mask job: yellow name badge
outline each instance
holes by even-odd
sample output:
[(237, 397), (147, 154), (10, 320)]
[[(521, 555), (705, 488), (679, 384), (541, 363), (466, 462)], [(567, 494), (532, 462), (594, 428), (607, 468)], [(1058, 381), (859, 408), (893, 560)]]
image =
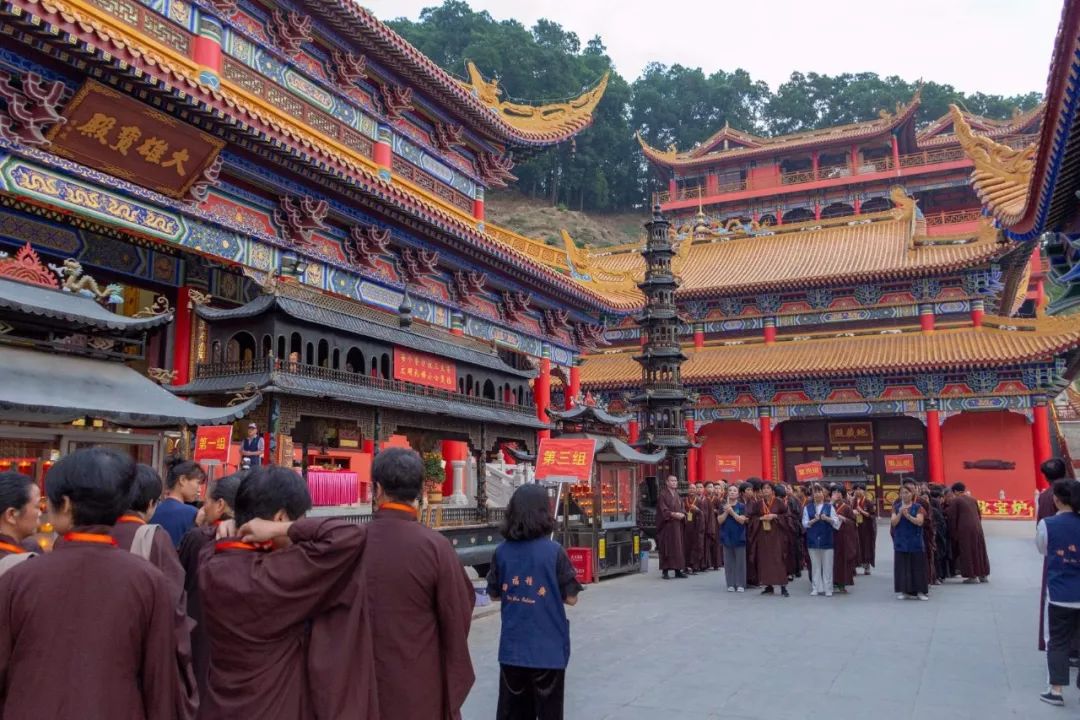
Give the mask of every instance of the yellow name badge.
[(687, 522), (693, 523), (693, 518), (694, 516), (692, 512), (687, 513)]
[(860, 514), (856, 516), (856, 522), (857, 526), (862, 524), (864, 520), (863, 516)]
[(606, 539), (600, 538), (598, 541), (598, 559), (606, 559)]
[(637, 557), (640, 553), (640, 537), (636, 535), (633, 538), (633, 554)]
[(767, 532), (771, 531), (772, 528), (771, 521), (767, 520), (762, 520), (762, 524), (763, 530)]

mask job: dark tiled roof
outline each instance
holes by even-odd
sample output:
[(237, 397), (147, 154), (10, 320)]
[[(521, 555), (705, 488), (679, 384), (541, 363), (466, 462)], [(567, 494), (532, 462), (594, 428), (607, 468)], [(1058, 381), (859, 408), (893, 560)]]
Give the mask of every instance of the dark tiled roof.
[(88, 297), (35, 285), (0, 278), (0, 309), (28, 315), (65, 321), (79, 328), (93, 328), (116, 331), (143, 331), (169, 323), (174, 316), (170, 313), (143, 318), (132, 318), (113, 313)]

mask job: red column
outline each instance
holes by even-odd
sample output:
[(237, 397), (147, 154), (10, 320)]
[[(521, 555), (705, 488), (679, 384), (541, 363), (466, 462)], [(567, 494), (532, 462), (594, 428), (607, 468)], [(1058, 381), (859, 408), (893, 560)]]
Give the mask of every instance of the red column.
[(380, 174), (390, 172), (392, 167), (392, 132), (389, 127), (379, 126), (377, 133), (377, 138), (373, 150), (373, 158), (380, 170)]
[(819, 151), (815, 150), (812, 153), (812, 168), (813, 178), (817, 181), (819, 174)]
[(893, 165), (894, 170), (900, 171), (900, 161), (898, 139), (895, 133), (891, 137), (891, 145)]
[(513, 403), (513, 397), (511, 388), (508, 386), (504, 386), (503, 398), (503, 402), (507, 404)]
[(200, 67), (200, 79), (216, 88), (219, 84), (219, 78), (223, 69), (223, 57), (221, 44), (222, 28), (218, 20), (199, 11), (196, 33), (192, 40), (191, 49), (191, 57)]
[(565, 402), (564, 407), (568, 410), (572, 408), (574, 399), (580, 394), (580, 367), (576, 362), (569, 368), (569, 390), (565, 396)]
[(771, 420), (767, 410), (763, 409), (759, 419), (760, 425), (761, 460), (762, 466), (762, 479), (769, 481), (773, 479), (772, 456), (772, 443)]
[(815, 201), (814, 206), (814, 210), (815, 220), (820, 220), (821, 216), (821, 209), (819, 201)]
[(717, 175), (713, 173), (706, 174), (706, 196), (713, 196), (718, 194), (718, 179)]
[(970, 313), (972, 322), (974, 327), (978, 328), (982, 327), (984, 312), (984, 301), (980, 300), (972, 300)]
[(482, 190), (478, 189), (477, 196), (473, 201), (473, 218), (482, 222), (485, 220), (485, 202)]
[(763, 320), (763, 333), (765, 344), (773, 344), (776, 339), (777, 332), (775, 319), (771, 317), (768, 317)]
[(182, 385), (189, 382), (192, 338), (192, 312), (190, 298), (190, 289), (187, 285), (178, 288), (174, 321), (173, 364), (172, 369), (176, 371), (176, 375), (173, 381), (173, 385)]
[(703, 326), (699, 324), (694, 325), (693, 341), (695, 350), (699, 350), (703, 349), (704, 343), (704, 331)]
[[(534, 383), (534, 393), (537, 418), (541, 421), (546, 423), (550, 421), (546, 411), (550, 405), (550, 384), (551, 362), (549, 355), (550, 351), (545, 345), (540, 363), (540, 372)], [(538, 438), (550, 438), (550, 430), (545, 429), (538, 431)]]
[(861, 215), (861, 200), (859, 197), (855, 197), (853, 201), (854, 215)]
[(638, 441), (639, 435), (639, 426), (637, 420), (630, 420), (628, 423), (628, 442), (632, 445)]
[(944, 483), (943, 461), (941, 431), (939, 420), (939, 412), (935, 406), (926, 410), (927, 449), (929, 472), (929, 482), (939, 484)]
[(925, 304), (920, 306), (919, 310), (920, 316), (920, 324), (921, 330), (925, 333), (932, 333), (935, 328), (935, 318), (933, 304)]
[(779, 462), (776, 463), (776, 474), (775, 481), (780, 482), (784, 482), (784, 455), (781, 430), (778, 424), (772, 428), (772, 441), (771, 439), (772, 448), (779, 450)]
[(669, 202), (677, 199), (677, 183), (676, 179), (673, 175), (669, 180), (668, 185)]
[[(691, 485), (700, 481), (700, 477), (698, 473), (699, 468), (698, 457), (699, 449), (695, 448), (691, 448), (688, 452), (687, 463), (687, 482)], [(694, 422), (691, 418), (684, 420), (684, 426), (687, 437), (692, 443), (694, 440)]]
[(449, 497), (453, 492), (453, 471), (452, 462), (466, 460), (468, 453), (468, 447), (466, 442), (462, 441), (444, 440), (441, 444), (441, 455), (446, 464), (444, 471), (444, 482), (442, 490), (444, 496)]
[(778, 208), (777, 209), (775, 214), (776, 216), (777, 225), (783, 225), (783, 213), (782, 209)]
[(851, 170), (853, 175), (858, 173), (859, 162), (858, 161), (858, 146), (852, 145), (850, 151), (850, 158)]
[(1036, 398), (1033, 413), (1032, 435), (1035, 466), (1036, 487), (1040, 490), (1045, 488), (1047, 484), (1040, 470), (1041, 464), (1052, 457), (1050, 434), (1049, 409), (1045, 398)]

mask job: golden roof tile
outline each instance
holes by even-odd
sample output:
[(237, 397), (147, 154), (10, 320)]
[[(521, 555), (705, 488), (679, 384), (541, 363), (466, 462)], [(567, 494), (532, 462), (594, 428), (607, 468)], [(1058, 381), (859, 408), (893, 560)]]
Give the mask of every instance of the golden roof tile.
[[(828, 377), (970, 368), (986, 368), (1051, 358), (1080, 344), (1080, 316), (1048, 317), (1029, 321), (987, 315), (982, 328), (968, 327), (938, 330), (932, 333), (909, 331), (779, 341), (773, 344), (749, 341), (738, 345), (708, 346), (701, 350), (684, 349), (689, 358), (682, 366), (682, 379), (689, 383), (817, 377)], [(641, 349), (634, 349), (587, 356), (581, 370), (582, 387), (592, 389), (624, 387), (640, 383), (641, 367), (633, 358)]]

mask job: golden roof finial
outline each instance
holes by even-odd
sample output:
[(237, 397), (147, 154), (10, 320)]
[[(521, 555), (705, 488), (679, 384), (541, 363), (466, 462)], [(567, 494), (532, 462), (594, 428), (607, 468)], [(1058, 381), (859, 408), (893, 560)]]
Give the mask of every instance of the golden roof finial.
[(953, 103), (950, 107), (956, 137), (964, 151), (975, 165), (972, 175), (972, 183), (977, 193), (995, 216), (1007, 223), (1018, 219), (1026, 207), (1037, 148), (1036, 142), (1018, 150), (996, 142), (986, 137), (975, 135), (962, 112)]

